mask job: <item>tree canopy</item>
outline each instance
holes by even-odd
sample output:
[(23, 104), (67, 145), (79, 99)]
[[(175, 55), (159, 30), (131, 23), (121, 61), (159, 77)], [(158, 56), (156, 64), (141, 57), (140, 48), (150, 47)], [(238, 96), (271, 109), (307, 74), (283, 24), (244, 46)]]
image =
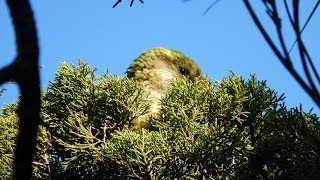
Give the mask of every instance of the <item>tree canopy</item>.
[[(42, 118), (37, 139), (37, 150), (33, 163), (33, 179), (40, 179), (203, 179), (294, 178), (299, 179), (320, 177), (320, 129), (319, 118), (311, 112), (303, 112), (301, 107), (287, 109), (284, 103), (285, 97), (278, 94), (267, 86), (266, 81), (259, 81), (253, 74), (247, 81), (231, 72), (229, 76), (216, 81), (197, 79), (193, 81), (186, 79), (178, 81), (173, 81), (169, 93), (161, 99), (161, 108), (158, 115), (150, 117), (150, 122), (157, 130), (151, 131), (144, 129), (132, 130), (130, 126), (132, 121), (136, 118), (147, 113), (150, 104), (147, 99), (148, 93), (144, 91), (140, 84), (128, 78), (111, 75), (106, 72), (102, 75), (96, 75), (96, 69), (80, 60), (78, 65), (72, 65), (62, 62), (53, 80), (42, 94), (42, 107), (41, 114)], [(7, 104), (2, 110), (0, 116), (0, 179), (9, 179), (12, 175), (12, 171), (15, 145), (17, 138), (18, 117), (16, 104)]]

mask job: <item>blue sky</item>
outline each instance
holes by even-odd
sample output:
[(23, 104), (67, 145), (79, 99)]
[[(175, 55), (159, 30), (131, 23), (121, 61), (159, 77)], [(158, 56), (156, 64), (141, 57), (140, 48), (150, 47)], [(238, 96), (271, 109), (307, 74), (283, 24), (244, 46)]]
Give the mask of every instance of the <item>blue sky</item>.
[[(44, 1), (30, 0), (34, 11), (38, 29), (41, 52), (40, 60), (44, 68), (41, 74), (41, 82), (43, 87), (47, 86), (49, 81), (53, 79), (53, 75), (62, 60), (72, 63), (77, 63), (77, 59), (81, 58), (90, 65), (98, 68), (100, 74), (108, 69), (111, 74), (123, 75), (130, 62), (146, 49), (158, 46), (163, 46), (182, 51), (197, 62), (204, 72), (210, 76), (212, 80), (218, 80), (228, 75), (228, 70), (232, 70), (238, 75), (248, 78), (251, 73), (256, 73), (259, 80), (267, 80), (267, 85), (281, 94), (285, 92), (286, 104), (290, 107), (297, 106), (301, 103), (306, 111), (313, 107), (318, 116), (320, 111), (317, 107), (280, 63), (262, 37), (248, 13), (242, 1), (222, 0), (205, 15), (202, 14), (214, 0), (191, 1), (184, 3), (180, 0), (145, 0), (143, 5), (137, 0), (133, 7), (129, 7), (129, 0), (124, 0), (114, 10), (112, 7), (116, 0), (83, 1), (69, 0)], [(0, 68), (9, 63), (15, 55), (15, 43), (14, 34), (5, 1), (0, 1)], [(318, 32), (320, 26), (317, 22), (320, 18), (320, 12), (316, 12), (305, 31), (303, 36), (319, 69), (319, 44), (320, 36)], [(7, 89), (0, 101), (0, 108), (6, 103), (16, 100), (18, 90), (15, 85), (3, 85)], [(272, 37), (275, 37), (273, 26), (268, 20), (260, 1), (254, 1), (258, 12)], [(311, 12), (316, 0), (305, 1), (301, 8), (302, 16), (301, 22), (305, 22), (307, 15)], [(285, 26), (284, 30), (287, 45), (291, 46), (294, 41), (291, 30)], [(298, 62), (298, 55), (296, 50), (290, 55)], [(297, 64), (299, 70), (301, 65)]]

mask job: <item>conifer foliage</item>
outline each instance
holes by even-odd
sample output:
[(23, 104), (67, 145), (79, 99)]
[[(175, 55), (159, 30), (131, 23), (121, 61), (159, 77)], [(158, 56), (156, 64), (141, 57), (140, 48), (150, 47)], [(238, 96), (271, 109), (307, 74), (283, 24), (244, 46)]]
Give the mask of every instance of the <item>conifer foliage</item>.
[[(311, 112), (303, 112), (301, 107), (289, 109), (285, 107), (283, 95), (279, 95), (268, 87), (265, 81), (258, 81), (253, 74), (247, 81), (231, 72), (229, 76), (223, 78), (219, 81), (211, 82), (204, 80), (187, 80), (173, 81), (169, 93), (161, 99), (161, 108), (158, 115), (150, 117), (150, 121), (156, 130), (139, 129), (131, 130), (131, 122), (136, 118), (147, 113), (149, 106), (147, 98), (149, 92), (144, 92), (141, 85), (130, 79), (110, 75), (106, 72), (101, 77), (96, 74), (96, 68), (92, 68), (87, 64), (80, 60), (78, 65), (72, 65), (62, 62), (53, 80), (43, 94), (41, 115), (43, 119), (38, 136), (37, 153), (34, 160), (33, 179), (235, 179), (312, 178), (320, 177), (320, 129), (319, 118)], [(17, 125), (16, 104), (7, 104), (2, 110), (0, 116), (0, 179), (6, 179), (11, 178), (13, 158), (17, 132)]]

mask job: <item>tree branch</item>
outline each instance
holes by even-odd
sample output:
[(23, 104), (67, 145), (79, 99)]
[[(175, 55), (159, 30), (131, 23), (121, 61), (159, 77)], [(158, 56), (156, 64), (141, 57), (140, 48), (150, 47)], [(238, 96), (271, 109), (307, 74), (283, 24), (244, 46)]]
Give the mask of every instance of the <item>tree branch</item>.
[(3, 81), (11, 78), (16, 81), (19, 86), (21, 94), (21, 100), (18, 109), (18, 114), (20, 119), (19, 124), (19, 131), (16, 144), (15, 153), (13, 179), (30, 179), (32, 172), (32, 162), (35, 150), (37, 132), (38, 130), (38, 125), (40, 121), (40, 84), (38, 63), (39, 61), (39, 53), (37, 33), (32, 10), (28, 0), (22, 0), (18, 1), (12, 0), (7, 0), (7, 4), (10, 10), (11, 15), (16, 35), (17, 53), (18, 54), (15, 60), (12, 64), (0, 71), (2, 75), (0, 79)]
[(251, 16), (256, 25), (271, 48), (280, 61), (284, 66), (290, 73), (294, 78), (307, 93), (317, 105), (319, 108), (320, 106), (320, 95), (312, 89), (311, 89), (297, 72), (294, 68), (291, 61), (290, 57), (283, 57), (279, 50), (275, 45), (266, 31), (259, 20), (252, 7), (248, 0), (243, 0), (243, 1)]

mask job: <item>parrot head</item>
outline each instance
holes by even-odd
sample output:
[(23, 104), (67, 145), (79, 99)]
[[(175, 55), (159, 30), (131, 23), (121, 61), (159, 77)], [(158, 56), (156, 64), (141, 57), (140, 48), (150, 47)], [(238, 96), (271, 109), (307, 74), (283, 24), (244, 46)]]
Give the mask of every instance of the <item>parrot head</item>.
[[(191, 59), (182, 53), (176, 50), (171, 49), (162, 47), (157, 47), (144, 51), (139, 57), (135, 58), (129, 67), (126, 72), (126, 76), (135, 80), (140, 83), (142, 83), (146, 91), (150, 93), (149, 99), (151, 100), (150, 114), (156, 114), (158, 111), (160, 106), (159, 104), (159, 100), (162, 96), (166, 94), (172, 81), (178, 79), (185, 77), (192, 79), (197, 78), (204, 78), (203, 74), (197, 64)], [(135, 128), (140, 127), (144, 128), (149, 129), (150, 124), (146, 121), (147, 117), (142, 117), (132, 123)]]
[(133, 61), (127, 70), (126, 74), (128, 78), (132, 78), (148, 86), (152, 89), (166, 91), (169, 85), (173, 79), (178, 79), (184, 76), (193, 79), (196, 77), (201, 77), (203, 76), (200, 69), (196, 63), (191, 59), (182, 53), (178, 51), (167, 48), (157, 47), (145, 51), (137, 58)]

